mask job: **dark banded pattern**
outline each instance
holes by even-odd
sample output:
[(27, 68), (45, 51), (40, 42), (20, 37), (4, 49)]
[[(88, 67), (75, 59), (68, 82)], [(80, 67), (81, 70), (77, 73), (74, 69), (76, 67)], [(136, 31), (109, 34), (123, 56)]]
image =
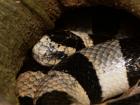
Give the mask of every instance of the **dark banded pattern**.
[[(68, 96), (68, 97), (65, 97), (65, 101), (67, 102), (71, 100), (71, 104), (63, 104), (66, 105), (90, 105), (90, 101), (85, 91), (79, 82), (69, 74), (67, 73), (62, 72), (53, 70), (52, 72), (51, 70), (41, 82), (39, 85), (40, 85), (40, 87), (36, 93), (36, 97), (34, 101), (34, 103), (44, 101), (39, 99), (42, 99), (44, 96), (44, 100), (46, 100), (45, 105), (47, 104), (48, 105), (63, 105), (62, 103), (64, 102), (64, 98), (54, 94), (56, 93), (56, 92), (62, 95), (63, 96), (64, 94), (62, 93), (65, 93), (65, 96)], [(49, 94), (49, 98), (48, 95), (46, 98), (46, 94), (47, 95)], [(60, 102), (60, 100), (63, 100), (63, 102)], [(68, 101), (67, 99), (69, 97)]]
[(94, 69), (91, 62), (89, 62), (89, 60), (83, 55), (79, 53), (77, 53), (73, 55), (67, 59), (57, 65), (54, 69), (55, 70), (61, 71), (71, 74), (81, 85), (85, 90), (87, 93), (90, 99), (91, 103), (97, 103), (101, 101), (102, 100), (101, 95), (102, 94), (101, 89), (98, 78)]
[(85, 46), (83, 40), (78, 36), (69, 31), (54, 31), (56, 32), (49, 33), (49, 36), (52, 41), (57, 43), (60, 44), (64, 45), (65, 46), (75, 48), (77, 51), (83, 48), (85, 48)]
[(36, 105), (71, 105), (72, 104), (74, 99), (72, 98), (74, 97), (69, 96), (67, 93), (59, 91), (53, 90), (55, 91), (49, 92), (48, 92), (44, 94), (37, 100)]
[[(120, 39), (118, 40), (114, 39), (98, 44), (93, 47), (85, 48), (68, 57), (53, 67), (45, 76), (43, 74), (42, 80), (40, 80), (39, 88), (34, 88), (39, 90), (32, 95), (34, 95), (35, 102), (39, 100), (44, 97), (44, 95), (51, 93), (51, 97), (53, 92), (53, 91), (57, 90), (60, 91), (60, 90), (69, 95), (75, 99), (79, 99), (81, 103), (82, 97), (80, 100), (78, 95), (82, 96), (80, 92), (80, 91), (74, 91), (75, 87), (74, 86), (71, 90), (71, 81), (77, 81), (82, 88), (83, 89), (82, 91), (85, 91), (88, 96), (92, 105), (93, 104), (99, 103), (106, 100), (119, 95), (126, 91), (137, 82), (140, 77), (140, 46), (139, 48), (140, 43), (139, 39), (131, 39), (125, 38), (127, 39)], [(58, 38), (54, 38), (53, 42)], [(34, 77), (38, 77), (34, 73)], [(75, 94), (73, 93), (79, 93), (77, 94), (79, 95)], [(52, 36), (48, 36), (53, 38)], [(53, 102), (52, 100), (49, 102)], [(131, 42), (133, 41), (134, 43)], [(48, 79), (49, 76), (49, 81)], [(72, 80), (70, 79), (73, 78)]]
[(123, 92), (128, 90), (129, 88), (129, 86), (127, 76), (127, 71), (125, 65), (125, 61), (122, 54), (120, 45), (118, 40), (112, 40), (96, 45), (93, 47), (83, 49), (79, 52), (81, 53), (87, 57), (88, 59), (92, 64), (94, 69), (95, 69), (97, 77), (98, 77), (100, 86), (101, 86), (102, 95), (102, 101), (118, 95), (123, 93)]
[(131, 86), (135, 85), (136, 83), (140, 78), (140, 39), (138, 38), (130, 38), (132, 39), (127, 38), (125, 39), (123, 39), (119, 40), (121, 48), (122, 53), (126, 63), (125, 63), (127, 71), (128, 70), (127, 72), (129, 84)]
[(120, 40), (111, 40), (97, 45), (93, 47), (83, 49), (80, 51), (69, 57), (61, 62), (52, 69), (58, 71), (67, 73), (73, 76), (81, 85), (87, 93), (88, 97), (89, 96), (91, 103), (98, 103), (107, 99), (118, 95), (121, 94), (128, 89), (129, 89), (129, 85), (128, 83), (129, 78), (128, 74), (129, 74), (126, 67), (126, 62), (123, 56), (121, 48), (122, 46), (120, 42), (122, 41), (122, 39)]
[(26, 97), (28, 96), (24, 97), (20, 97), (18, 98), (19, 100), (20, 105), (33, 105), (33, 99), (30, 97)]

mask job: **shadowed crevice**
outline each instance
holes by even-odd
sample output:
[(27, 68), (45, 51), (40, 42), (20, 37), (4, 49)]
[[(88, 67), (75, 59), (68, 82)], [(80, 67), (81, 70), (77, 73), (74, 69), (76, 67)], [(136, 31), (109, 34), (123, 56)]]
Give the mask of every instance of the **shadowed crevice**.
[(65, 92), (55, 91), (51, 91), (53, 92), (48, 92), (44, 94), (37, 100), (36, 105), (71, 105), (74, 101), (74, 99), (66, 93)]

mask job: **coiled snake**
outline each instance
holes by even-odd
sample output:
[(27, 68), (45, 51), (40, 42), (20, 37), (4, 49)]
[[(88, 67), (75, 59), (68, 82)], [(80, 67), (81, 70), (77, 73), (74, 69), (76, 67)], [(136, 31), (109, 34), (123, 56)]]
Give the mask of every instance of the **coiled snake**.
[(84, 33), (83, 32), (81, 36), (77, 31), (64, 31), (60, 32), (52, 33), (43, 37), (33, 48), (33, 58), (41, 65), (45, 66), (44, 69), (48, 67), (53, 66), (50, 70), (44, 73), (40, 70), (33, 71), (29, 68), (26, 72), (20, 74), (17, 79), (17, 94), (20, 98), (27, 97), (33, 99), (33, 104), (38, 105), (90, 105), (100, 103), (106, 100), (116, 96), (120, 95), (128, 90), (136, 84), (140, 78), (140, 40), (136, 38), (110, 39), (111, 40), (98, 44), (94, 46), (93, 41), (88, 34)]

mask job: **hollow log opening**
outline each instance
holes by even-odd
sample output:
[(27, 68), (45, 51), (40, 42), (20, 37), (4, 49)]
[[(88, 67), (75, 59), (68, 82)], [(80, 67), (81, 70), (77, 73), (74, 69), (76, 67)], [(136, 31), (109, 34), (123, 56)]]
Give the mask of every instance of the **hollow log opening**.
[[(129, 12), (125, 10), (111, 7), (103, 6), (94, 6), (92, 7), (83, 8), (75, 9), (71, 9), (64, 13), (56, 22), (56, 30), (60, 29), (64, 29), (77, 30), (88, 32), (88, 33), (93, 34), (93, 36), (95, 39), (95, 43), (98, 43), (104, 40), (106, 40), (115, 37), (123, 37), (130, 36), (128, 37), (134, 36), (138, 37), (140, 32), (139, 28), (140, 24), (140, 22), (139, 18), (138, 18)], [(97, 41), (96, 39), (97, 37)]]
[[(140, 31), (139, 26), (140, 28), (140, 20), (136, 17), (130, 13), (122, 9), (117, 9), (112, 7), (102, 6), (92, 6), (94, 7), (79, 8), (69, 9), (64, 13), (62, 15), (55, 23), (55, 27), (53, 30), (49, 30), (48, 33), (53, 31), (60, 30), (76, 30), (88, 33), (94, 40), (94, 44), (97, 44), (110, 39), (115, 38), (134, 37), (139, 37), (140, 35)], [(28, 58), (26, 62), (24, 62), (23, 66), (26, 65), (25, 67), (30, 69), (34, 68), (33, 71), (37, 71), (38, 70), (44, 73), (48, 73), (46, 72), (51, 68), (48, 68), (41, 66), (37, 63), (35, 62), (31, 56), (31, 52), (30, 50), (30, 54), (27, 54)], [(25, 99), (27, 103), (28, 100), (26, 100), (27, 97), (24, 99), (20, 97), (19, 99), (21, 100), (21, 105), (24, 105)], [(19, 70), (21, 71), (17, 74), (19, 75), (26, 71), (27, 69), (23, 68), (25, 69)], [(44, 100), (47, 101), (44, 98), (45, 97), (47, 97), (46, 99), (48, 99), (49, 98), (46, 96), (45, 95), (42, 100), (37, 100), (40, 101)], [(47, 102), (37, 102), (42, 104), (38, 104), (40, 105), (46, 105), (44, 104), (41, 103), (46, 103)], [(30, 98), (30, 100), (29, 101), (33, 103)], [(72, 105), (67, 103), (66, 105)]]

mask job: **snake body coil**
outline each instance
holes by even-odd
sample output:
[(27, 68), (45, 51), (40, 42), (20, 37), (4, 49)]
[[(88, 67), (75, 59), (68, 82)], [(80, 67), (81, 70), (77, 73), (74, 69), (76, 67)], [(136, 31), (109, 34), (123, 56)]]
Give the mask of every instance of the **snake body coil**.
[[(140, 40), (135, 38), (115, 39), (98, 44), (94, 46), (92, 41), (90, 41), (87, 48), (84, 48), (86, 44), (78, 39), (74, 42), (73, 41), (74, 45), (78, 44), (78, 47), (72, 48), (72, 46), (64, 47), (64, 42), (56, 45), (54, 40), (52, 43), (49, 38), (52, 38), (49, 36), (44, 36), (45, 40), (42, 40), (38, 43), (37, 43), (33, 49), (33, 55), (37, 62), (45, 66), (49, 66), (53, 64), (57, 64), (46, 74), (34, 72), (35, 73), (26, 72), (18, 77), (17, 82), (17, 92), (20, 97), (24, 97), (27, 96), (33, 98), (35, 104), (40, 105), (44, 104), (49, 105), (88, 105), (98, 103), (121, 94), (128, 90), (130, 88), (135, 85), (140, 78)], [(27, 74), (31, 74), (30, 77), (27, 77)], [(52, 62), (49, 60), (55, 60), (53, 59), (57, 60)], [(65, 97), (64, 101), (60, 100)], [(70, 37), (66, 38), (66, 42)], [(63, 49), (60, 48), (62, 45)]]

